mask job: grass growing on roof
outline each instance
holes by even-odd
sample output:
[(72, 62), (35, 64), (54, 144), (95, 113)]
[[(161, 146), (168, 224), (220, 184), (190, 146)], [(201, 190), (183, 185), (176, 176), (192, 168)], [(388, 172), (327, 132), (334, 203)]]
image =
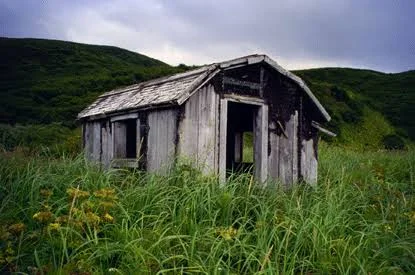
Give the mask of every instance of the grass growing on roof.
[(323, 145), (320, 157), (319, 182), (316, 186), (300, 185), (288, 191), (275, 188), (258, 189), (247, 175), (233, 175), (225, 186), (218, 185), (216, 178), (203, 176), (196, 170), (186, 167), (178, 167), (168, 178), (136, 172), (117, 170), (103, 172), (81, 159), (40, 157), (28, 159), (15, 154), (4, 154), (0, 159), (0, 267), (1, 271), (80, 273), (174, 273), (235, 274), (246, 273), (286, 274), (301, 273), (409, 273), (415, 269), (415, 229), (414, 170), (415, 156), (413, 151), (398, 153), (373, 152), (365, 155), (336, 148), (327, 148)]

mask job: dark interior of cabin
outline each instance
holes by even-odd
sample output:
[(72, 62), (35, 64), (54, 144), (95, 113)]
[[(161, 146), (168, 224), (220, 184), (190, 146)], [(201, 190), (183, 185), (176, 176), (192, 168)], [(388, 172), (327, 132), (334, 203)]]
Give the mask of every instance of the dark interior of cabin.
[(255, 105), (245, 104), (244, 103), (228, 102), (227, 139), (226, 150), (227, 154), (226, 159), (226, 169), (230, 172), (253, 173), (254, 157), (254, 135), (253, 131), (255, 114), (259, 107)]
[(137, 128), (136, 119), (128, 119), (130, 120), (126, 120), (126, 158), (136, 158), (137, 156), (136, 151), (137, 147), (136, 149), (137, 143), (136, 145), (137, 133)]

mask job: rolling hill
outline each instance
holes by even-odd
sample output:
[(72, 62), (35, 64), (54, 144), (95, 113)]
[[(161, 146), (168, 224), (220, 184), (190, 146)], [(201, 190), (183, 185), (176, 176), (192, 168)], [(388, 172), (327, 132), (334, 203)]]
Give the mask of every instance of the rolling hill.
[(62, 41), (38, 39), (20, 39), (0, 38), (0, 50), (1, 54), (0, 71), (0, 123), (39, 123), (62, 122), (72, 127), (77, 113), (101, 93), (112, 88), (178, 72), (184, 68), (174, 68), (158, 60), (139, 54), (115, 47), (90, 45)]
[[(44, 124), (59, 122), (68, 127), (75, 127), (76, 114), (103, 92), (118, 86), (126, 85), (186, 70), (190, 67), (183, 65), (173, 67), (153, 58), (115, 47), (90, 45), (62, 41), (39, 39), (22, 39), (0, 38), (1, 61), (0, 66), (0, 124)], [(339, 134), (336, 139), (324, 138), (328, 141), (363, 148), (381, 148), (386, 135), (396, 135), (410, 141), (415, 140), (415, 79), (415, 71), (392, 74), (366, 70), (343, 68), (320, 68), (293, 72), (304, 79), (334, 119), (327, 126)]]

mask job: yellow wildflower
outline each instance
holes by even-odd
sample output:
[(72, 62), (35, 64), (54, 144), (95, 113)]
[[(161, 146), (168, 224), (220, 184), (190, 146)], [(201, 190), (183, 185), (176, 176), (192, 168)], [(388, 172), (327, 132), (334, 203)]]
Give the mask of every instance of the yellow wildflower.
[(112, 200), (116, 200), (117, 198), (116, 193), (115, 195), (115, 190), (111, 188), (105, 188), (98, 190), (94, 192), (94, 195), (99, 198)]
[(217, 230), (217, 234), (224, 239), (228, 241), (231, 240), (236, 237), (237, 233), (238, 233), (237, 229), (236, 229), (231, 226), (228, 228), (224, 228)]
[(90, 196), (90, 193), (87, 191), (80, 190), (79, 188), (75, 188), (71, 187), (66, 190), (66, 192), (68, 195), (70, 199), (79, 198), (77, 199), (82, 199), (86, 198)]
[(113, 222), (114, 218), (108, 213), (105, 213), (103, 216), (103, 220), (107, 222)]
[(49, 221), (52, 217), (52, 213), (49, 211), (41, 211), (39, 212), (38, 212), (33, 215), (33, 219), (38, 221), (41, 222), (45, 222)]
[(51, 223), (48, 225), (48, 229), (51, 231), (58, 231), (60, 229), (61, 225), (58, 223)]
[(99, 224), (99, 223), (101, 220), (99, 216), (94, 213), (90, 212), (88, 212), (84, 215), (86, 216), (86, 221), (90, 224), (95, 225)]

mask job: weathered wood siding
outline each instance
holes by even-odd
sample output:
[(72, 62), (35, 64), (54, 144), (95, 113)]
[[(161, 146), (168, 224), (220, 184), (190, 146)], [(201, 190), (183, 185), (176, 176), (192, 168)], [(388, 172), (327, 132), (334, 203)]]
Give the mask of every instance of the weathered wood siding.
[(312, 138), (308, 140), (307, 139), (303, 139), (301, 143), (301, 166), (302, 176), (305, 181), (312, 184), (317, 182), (318, 161), (317, 156), (317, 140)]
[(268, 161), (267, 157), (268, 153), (268, 105), (262, 105), (258, 110), (254, 120), (254, 152), (255, 174), (256, 178), (262, 183), (266, 181), (268, 174)]
[(126, 156), (126, 139), (127, 129), (125, 124), (121, 121), (116, 121), (112, 123), (113, 127), (113, 135), (112, 133), (113, 141), (113, 157), (114, 159), (121, 158), (125, 158)]
[(85, 148), (84, 148), (87, 159), (88, 159), (95, 162), (100, 162), (101, 158), (101, 123), (98, 121), (92, 121), (94, 122), (89, 122), (85, 123), (85, 127), (84, 140)]
[(276, 128), (279, 127), (277, 123), (273, 121), (270, 122), (269, 128), (272, 129), (269, 133), (269, 142), (270, 148), (268, 158), (268, 176), (272, 179), (278, 179), (287, 186), (289, 186), (298, 180), (298, 113), (295, 111), (288, 122), (285, 123), (285, 128), (281, 134), (277, 134)]
[(101, 141), (102, 145), (101, 146), (101, 161), (104, 167), (108, 168), (109, 167), (112, 160), (113, 155), (112, 138), (112, 126), (109, 120), (107, 120), (101, 124)]
[(196, 165), (206, 173), (218, 172), (218, 151), (219, 119), (218, 107), (219, 103), (219, 96), (215, 92), (213, 85), (206, 85), (193, 94), (185, 104), (179, 127), (179, 136), (178, 151), (179, 155), (196, 161)]
[(166, 109), (164, 110), (155, 110), (148, 113), (148, 123), (149, 129), (147, 143), (147, 171), (163, 174), (167, 173), (173, 163), (175, 157), (177, 126), (177, 121), (178, 109)]
[(300, 102), (299, 100), (301, 92), (300, 88), (283, 76), (273, 73), (268, 75), (269, 81), (265, 89), (265, 96), (270, 104), (269, 133), (268, 170), (268, 177), (271, 179), (279, 179), (285, 186), (289, 187), (294, 183), (299, 180), (300, 173), (299, 160), (299, 116)]

